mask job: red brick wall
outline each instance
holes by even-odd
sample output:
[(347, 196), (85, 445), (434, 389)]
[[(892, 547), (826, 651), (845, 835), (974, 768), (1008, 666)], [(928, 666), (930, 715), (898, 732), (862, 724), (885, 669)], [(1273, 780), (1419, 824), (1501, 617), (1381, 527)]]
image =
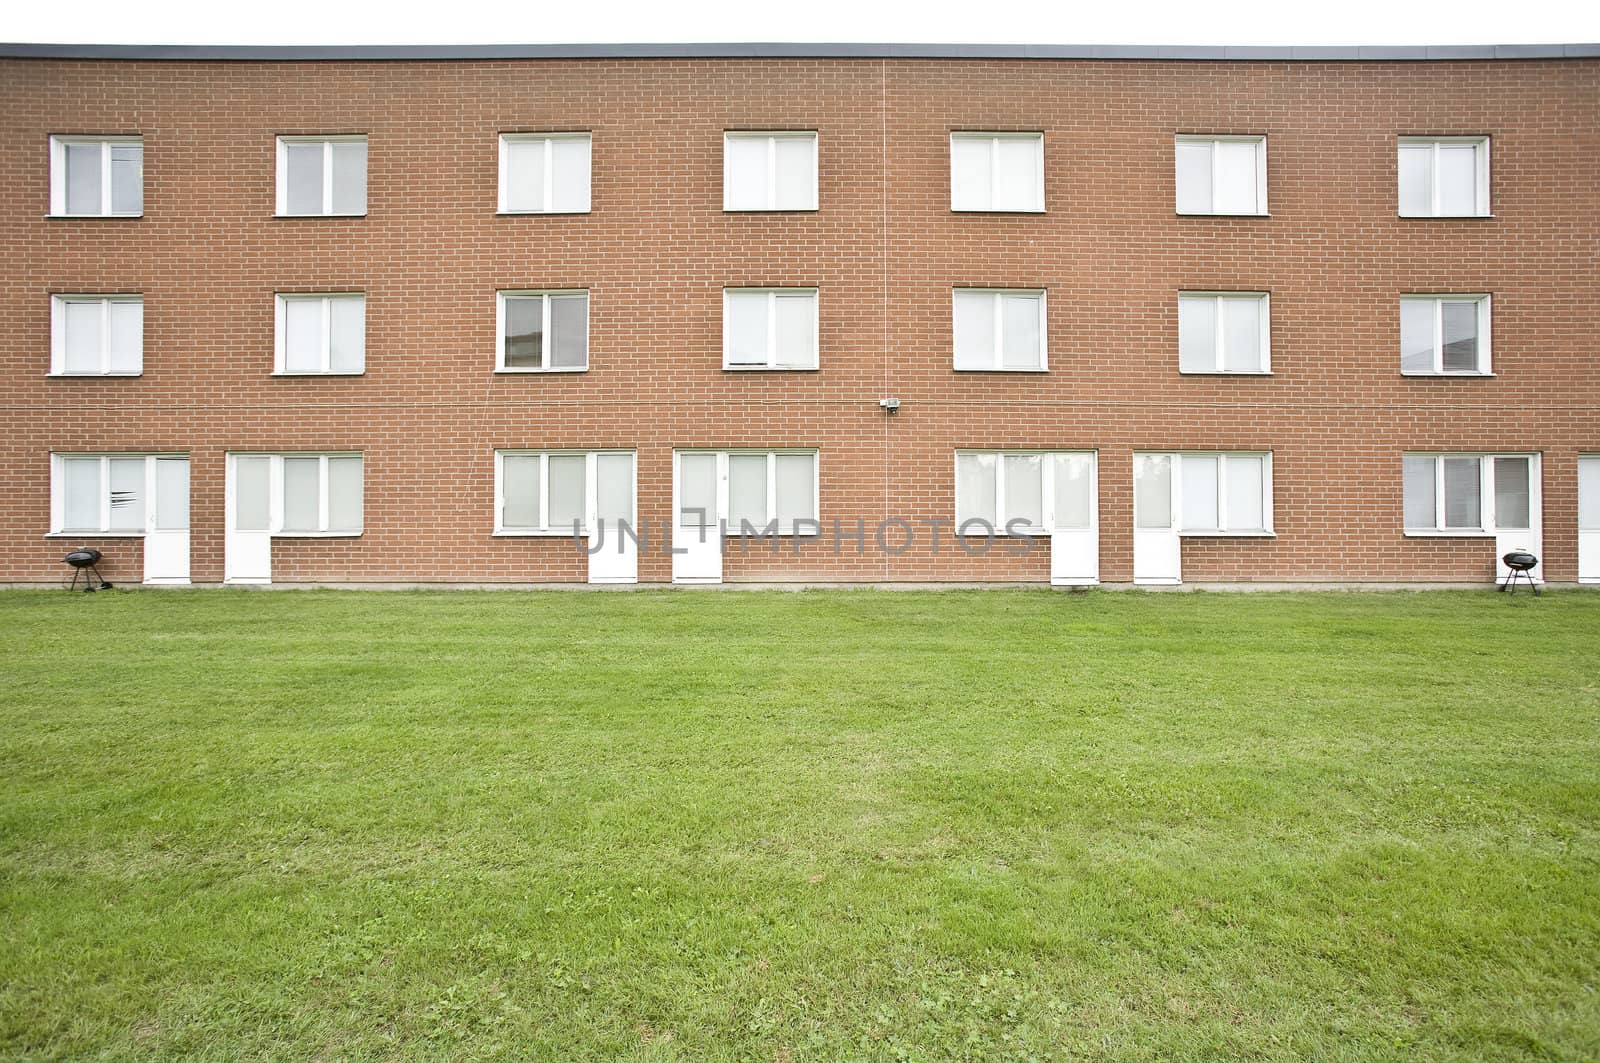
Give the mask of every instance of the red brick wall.
[[(1400, 452), (1411, 449), (1542, 451), (1544, 550), (1549, 579), (1576, 578), (1576, 454), (1600, 449), (1600, 353), (1591, 339), (1600, 223), (1600, 61), (1354, 63), (815, 59), (373, 62), (0, 61), (0, 242), (7, 250), (1, 293), (0, 581), (55, 581), (67, 543), (46, 538), (51, 450), (185, 451), (193, 457), (194, 580), (222, 579), (223, 455), (230, 450), (362, 450), (366, 458), (366, 532), (360, 541), (281, 539), (273, 547), (277, 581), (530, 581), (582, 579), (584, 565), (567, 540), (491, 538), (495, 447), (638, 447), (640, 517), (668, 519), (673, 446), (817, 446), (822, 521), (953, 518), (953, 449), (978, 446), (1098, 448), (1103, 580), (1131, 579), (1132, 450), (1223, 447), (1274, 451), (1276, 539), (1185, 540), (1185, 580), (1488, 580), (1493, 540), (1402, 538)], [(930, 553), (925, 536), (905, 555), (820, 549), (730, 551), (728, 579), (1045, 580), (1048, 555)], [(820, 372), (727, 374), (719, 366), (722, 287), (813, 284), (821, 290)], [(957, 374), (952, 370), (950, 288), (963, 285), (1048, 288), (1048, 374)], [(1408, 380), (1398, 375), (1398, 295), (1417, 290), (1493, 292), (1494, 379)], [(1175, 292), (1184, 288), (1271, 291), (1273, 375), (1264, 379), (1178, 376)], [(494, 375), (496, 289), (579, 286), (591, 290), (591, 369), (576, 375)], [(144, 292), (145, 372), (138, 380), (48, 379), (50, 292)], [(720, 135), (725, 128), (808, 128), (820, 131), (818, 213), (723, 214)], [(50, 133), (142, 133), (146, 216), (139, 220), (47, 220)], [(593, 213), (581, 216), (496, 216), (496, 133), (520, 130), (593, 131)], [(1492, 219), (1422, 220), (1396, 217), (1395, 136), (1405, 134), (1492, 134)], [(354, 379), (273, 378), (273, 291), (365, 290), (368, 371)], [(1267, 133), (1271, 219), (1179, 218), (1173, 213), (1173, 133)], [(948, 134), (953, 128), (1045, 131), (1046, 215), (951, 214)], [(274, 134), (365, 131), (369, 135), (368, 218), (274, 219)], [(108, 540), (111, 578), (137, 578), (137, 541)], [(643, 558), (641, 580), (669, 579), (667, 557)], [(876, 408), (886, 394), (903, 402), (892, 420)]]

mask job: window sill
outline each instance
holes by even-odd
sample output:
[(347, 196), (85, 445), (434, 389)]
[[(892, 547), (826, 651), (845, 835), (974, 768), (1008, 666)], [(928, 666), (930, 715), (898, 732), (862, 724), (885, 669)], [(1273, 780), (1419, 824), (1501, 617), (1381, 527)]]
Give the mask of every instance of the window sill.
[[(514, 538), (573, 538), (574, 534), (570, 529), (562, 530), (506, 529), (496, 528), (493, 533), (493, 537)], [(577, 533), (580, 537), (587, 538), (590, 533), (586, 528)]]
[(47, 220), (140, 220), (145, 216), (142, 212), (138, 214), (67, 214), (51, 213), (46, 215)]
[(1204, 530), (1181, 530), (1177, 531), (1181, 538), (1276, 538), (1276, 531), (1268, 530), (1257, 531), (1229, 530), (1212, 531)]
[(820, 366), (769, 366), (747, 365), (735, 365), (723, 364), (722, 369), (728, 372), (815, 372), (819, 371)]
[(1492, 372), (1453, 372), (1411, 371), (1401, 370), (1401, 376), (1408, 378), (1458, 379), (1482, 379), (1493, 378), (1496, 374)]
[(986, 368), (964, 367), (952, 367), (956, 373), (1000, 373), (1004, 374), (1015, 373), (1027, 374), (1029, 373), (1040, 374), (1049, 372), (1047, 366), (1039, 367), (1014, 367), (1010, 368), (990, 367)]
[(328, 531), (324, 532), (310, 531), (287, 531), (282, 530), (268, 533), (273, 538), (293, 538), (316, 539), (345, 538), (360, 538), (365, 531)]
[(768, 214), (789, 213), (794, 214), (813, 213), (820, 213), (820, 208), (814, 205), (807, 207), (740, 208), (723, 206), (723, 214)]
[(329, 371), (296, 371), (276, 370), (271, 374), (275, 377), (294, 378), (342, 377), (360, 377), (365, 375), (365, 370), (337, 372)]
[(494, 373), (511, 375), (528, 374), (561, 374), (580, 373), (588, 371), (588, 366), (581, 367), (562, 367), (540, 368), (514, 367), (497, 367)]
[(364, 218), (368, 216), (367, 212), (359, 213), (325, 213), (303, 214), (277, 213), (273, 215), (274, 219), (347, 219)]
[(46, 539), (80, 539), (99, 538), (142, 539), (147, 534), (143, 531), (55, 531), (44, 534)]
[(1042, 215), (1048, 213), (1044, 208), (1014, 209), (992, 208), (959, 208), (951, 207), (951, 213), (957, 215), (971, 214), (1006, 215)]
[[(1403, 530), (1403, 535), (1407, 537), (1426, 538), (1477, 538), (1481, 539), (1494, 538), (1497, 533), (1481, 529), (1414, 529), (1408, 528)], [(1511, 529), (1515, 531), (1520, 529)]]
[(1269, 212), (1215, 212), (1211, 211), (1201, 212), (1193, 212), (1178, 210), (1174, 214), (1179, 217), (1212, 217), (1235, 218), (1269, 218), (1273, 216)]
[(1251, 377), (1269, 377), (1275, 374), (1270, 370), (1187, 370), (1179, 368), (1180, 376), (1207, 376), (1230, 377), (1238, 376)]
[(92, 372), (53, 372), (46, 374), (49, 379), (72, 379), (137, 378), (143, 375), (142, 370), (127, 372), (108, 372), (104, 373)]
[(1498, 216), (1492, 213), (1486, 214), (1452, 215), (1447, 214), (1433, 215), (1409, 215), (1401, 213), (1396, 215), (1400, 220), (1493, 220)]
[(579, 216), (593, 213), (592, 207), (584, 210), (518, 210), (500, 209), (496, 211), (496, 215), (508, 217), (515, 216)]

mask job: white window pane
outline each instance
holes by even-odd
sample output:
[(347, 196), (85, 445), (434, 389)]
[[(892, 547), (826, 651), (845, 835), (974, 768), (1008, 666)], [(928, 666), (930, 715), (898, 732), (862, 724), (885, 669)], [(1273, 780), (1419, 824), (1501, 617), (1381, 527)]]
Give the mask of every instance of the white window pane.
[(690, 453), (679, 455), (679, 473), (678, 496), (680, 525), (687, 527), (713, 526), (717, 520), (717, 455), (707, 453)]
[(329, 531), (360, 531), (363, 526), (363, 459), (359, 457), (331, 457), (328, 461)]
[(1030, 529), (1043, 526), (1042, 475), (1042, 458), (1038, 455), (1004, 455), (1005, 475), (1004, 523), (1021, 518)]
[(551, 368), (583, 368), (587, 366), (588, 352), (588, 295), (552, 296), (550, 300), (551, 326), (553, 334), (551, 348)]
[(1579, 528), (1585, 530), (1600, 530), (1600, 457), (1584, 457), (1579, 459), (1578, 489), (1579, 503)]
[(1209, 296), (1179, 296), (1179, 326), (1180, 370), (1191, 372), (1213, 372), (1217, 370), (1216, 343), (1216, 323), (1217, 299)]
[(766, 365), (768, 360), (767, 326), (768, 322), (768, 292), (731, 292), (727, 294), (725, 328), (727, 332), (727, 357), (729, 365)]
[(287, 197), (286, 209), (289, 214), (323, 214), (323, 191), (324, 145), (320, 142), (293, 142), (285, 145), (287, 178)]
[(725, 209), (734, 210), (766, 209), (768, 205), (768, 139), (764, 137), (730, 137), (725, 140)]
[(994, 335), (995, 323), (995, 297), (989, 292), (957, 291), (954, 296), (954, 325), (955, 367), (962, 369), (989, 369), (995, 367)]
[(1136, 527), (1147, 529), (1169, 529), (1172, 525), (1172, 460), (1169, 454), (1138, 454), (1134, 456), (1135, 470), (1135, 511)]
[(103, 498), (101, 480), (101, 462), (99, 458), (66, 458), (61, 461), (62, 476), (63, 530), (98, 530), (101, 526), (101, 502)]
[(183, 458), (161, 458), (154, 461), (155, 473), (155, 511), (153, 525), (157, 530), (184, 530), (189, 528), (189, 461)]
[(320, 531), (319, 494), (320, 459), (313, 457), (285, 457), (282, 462), (283, 492), (283, 529), (293, 531)]
[(1404, 527), (1418, 529), (1431, 529), (1436, 527), (1437, 518), (1436, 497), (1435, 458), (1406, 456), (1403, 463)]
[(1229, 530), (1248, 531), (1265, 530), (1263, 458), (1252, 456), (1226, 456), (1225, 461), (1227, 499), (1227, 526)]
[(110, 372), (139, 372), (142, 368), (143, 305), (141, 300), (119, 300), (110, 303), (109, 310), (111, 329)]
[(775, 456), (776, 472), (776, 516), (783, 531), (791, 530), (796, 519), (815, 520), (815, 480), (816, 458), (809, 454), (779, 454)]
[(110, 529), (118, 531), (144, 531), (145, 525), (146, 461), (142, 458), (112, 458), (109, 462), (110, 486)]
[(102, 195), (102, 145), (98, 143), (68, 143), (64, 147), (66, 210), (70, 214), (101, 214), (103, 210)]
[(1003, 363), (1006, 368), (1037, 368), (1041, 367), (1040, 319), (1041, 299), (1035, 296), (1004, 295), (1001, 299), (1003, 318)]
[(1428, 373), (1434, 371), (1435, 325), (1435, 301), (1422, 299), (1402, 299), (1400, 306), (1401, 346), (1401, 369), (1406, 372)]
[(1498, 529), (1524, 529), (1530, 527), (1530, 460), (1525, 457), (1498, 457), (1493, 460), (1495, 503), (1495, 524)]
[(1039, 210), (1042, 205), (1042, 191), (1039, 185), (1040, 174), (1039, 165), (1042, 149), (1042, 141), (1032, 138), (1001, 138), (997, 145), (997, 182), (995, 190), (995, 208), (1003, 210)]
[(366, 212), (367, 180), (367, 143), (362, 141), (332, 143), (333, 184), (333, 212), (337, 214), (361, 214)]
[(1258, 187), (1258, 153), (1260, 145), (1254, 142), (1221, 141), (1217, 143), (1217, 186), (1215, 190), (1217, 212), (1227, 214), (1251, 214), (1260, 211), (1257, 195)]
[(777, 364), (783, 366), (809, 367), (817, 365), (815, 326), (816, 300), (815, 294), (785, 295), (776, 296)]
[(780, 209), (812, 209), (816, 203), (815, 180), (816, 138), (781, 137), (776, 140), (776, 207)]
[(1480, 458), (1445, 457), (1443, 461), (1443, 471), (1445, 502), (1445, 528), (1478, 528), (1482, 526)]
[(143, 199), (142, 190), (142, 173), (143, 149), (141, 144), (113, 144), (110, 149), (111, 161), (112, 198), (111, 209), (116, 214), (142, 214)]
[(1444, 144), (1440, 146), (1437, 157), (1439, 194), (1439, 210), (1442, 215), (1473, 215), (1478, 213), (1477, 174), (1477, 148), (1473, 145)]
[(1403, 145), (1399, 148), (1398, 165), (1400, 214), (1407, 216), (1427, 216), (1433, 213), (1432, 199), (1433, 177), (1433, 150), (1431, 145)]
[(235, 459), (235, 515), (235, 529), (243, 531), (267, 531), (270, 524), (270, 473), (271, 459), (265, 456), (242, 456)]
[[(970, 520), (983, 520), (993, 529), (998, 529), (996, 498), (997, 488), (997, 456), (993, 454), (958, 454), (957, 459), (957, 492), (958, 507), (956, 516), (958, 527)], [(974, 532), (982, 530), (974, 527)]]
[(1092, 510), (1092, 478), (1093, 456), (1086, 454), (1058, 454), (1053, 456), (1054, 474), (1054, 512), (1056, 529), (1080, 529), (1090, 527)]
[(590, 210), (591, 160), (591, 142), (589, 137), (565, 137), (552, 140), (553, 166), (553, 185), (551, 209), (555, 211), (582, 212)]
[(332, 372), (361, 372), (364, 366), (365, 318), (365, 298), (341, 298), (330, 300), (329, 307), (331, 314), (331, 348), (330, 367)]
[(728, 523), (732, 532), (737, 533), (743, 520), (759, 529), (767, 523), (766, 499), (767, 495), (767, 457), (763, 454), (735, 454), (728, 457), (729, 495)]
[(1176, 203), (1178, 212), (1200, 214), (1213, 213), (1211, 142), (1179, 141), (1175, 145), (1177, 190)]
[(1262, 369), (1261, 348), (1261, 315), (1262, 301), (1254, 298), (1228, 298), (1220, 300), (1223, 317), (1223, 369), (1229, 371), (1258, 371)]
[(103, 304), (98, 301), (68, 301), (63, 303), (66, 333), (65, 340), (65, 372), (98, 372), (102, 371), (103, 333)]
[(634, 458), (632, 454), (602, 453), (596, 456), (596, 470), (597, 518), (604, 522), (605, 533), (610, 541), (615, 542), (618, 527), (625, 522), (631, 525), (634, 519), (633, 508), (634, 482)]
[(1215, 530), (1219, 528), (1218, 504), (1218, 477), (1217, 458), (1210, 456), (1184, 455), (1181, 460), (1182, 528), (1186, 530)]
[(952, 140), (952, 210), (992, 210), (993, 198), (990, 157), (992, 142), (986, 139), (956, 138)]
[(540, 459), (538, 455), (508, 455), (501, 456), (501, 477), (502, 505), (501, 526), (508, 529), (526, 529), (539, 527), (539, 471)]
[(1477, 301), (1444, 300), (1441, 307), (1441, 320), (1443, 333), (1442, 364), (1445, 372), (1475, 372), (1479, 370), (1478, 307)]
[(586, 472), (587, 458), (582, 455), (551, 455), (548, 460), (549, 494), (548, 526), (553, 530), (571, 533), (575, 521), (582, 527), (585, 515)]
[(324, 327), (323, 323), (324, 301), (320, 299), (285, 299), (285, 372), (320, 372), (323, 368)]
[(544, 209), (544, 170), (545, 140), (508, 140), (505, 144), (505, 156), (507, 171), (505, 178), (506, 211), (540, 211)]
[(542, 296), (520, 297), (504, 297), (503, 321), (505, 332), (504, 343), (504, 363), (507, 368), (541, 368), (543, 364), (543, 330), (544, 300)]

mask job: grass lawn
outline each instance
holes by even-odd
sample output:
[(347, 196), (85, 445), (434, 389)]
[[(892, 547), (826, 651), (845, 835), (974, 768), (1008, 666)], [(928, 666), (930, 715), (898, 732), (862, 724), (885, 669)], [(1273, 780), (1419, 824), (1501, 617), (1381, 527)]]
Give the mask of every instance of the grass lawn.
[(1600, 593), (1198, 594), (832, 591), (796, 593), (0, 593), (0, 1053), (7, 1056), (420, 1057), (683, 1060), (1186, 1058), (1586, 1059), (1600, 1055)]

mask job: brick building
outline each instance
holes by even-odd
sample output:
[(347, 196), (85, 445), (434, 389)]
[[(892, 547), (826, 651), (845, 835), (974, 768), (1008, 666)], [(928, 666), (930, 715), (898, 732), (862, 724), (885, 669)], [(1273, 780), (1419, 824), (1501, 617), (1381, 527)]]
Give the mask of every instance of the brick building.
[[(100, 548), (107, 578), (130, 583), (895, 581), (1488, 583), (1504, 550), (1530, 548), (1550, 581), (1600, 580), (1600, 366), (1581, 318), (1600, 296), (1600, 47), (1272, 50), (734, 46), (237, 49), (0, 45), (0, 221), (4, 234), (0, 582), (58, 582), (67, 548)], [(573, 538), (574, 520), (600, 547), (591, 557)]]

